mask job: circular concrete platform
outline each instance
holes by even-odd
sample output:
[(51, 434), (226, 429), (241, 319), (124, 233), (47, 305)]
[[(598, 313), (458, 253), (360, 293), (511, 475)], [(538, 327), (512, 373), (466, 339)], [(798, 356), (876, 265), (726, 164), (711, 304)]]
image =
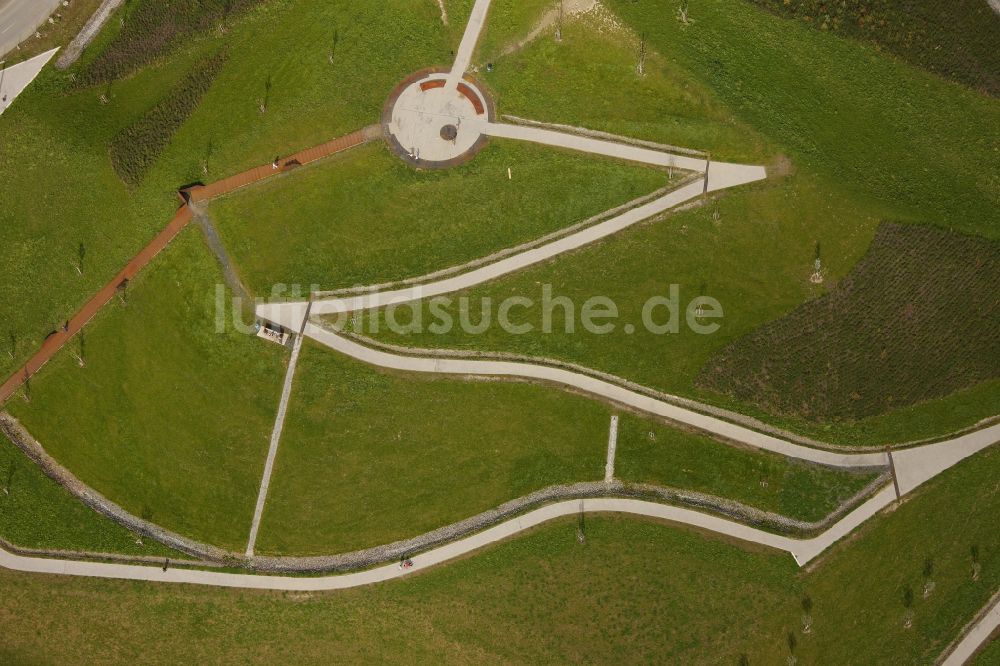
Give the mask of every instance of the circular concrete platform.
[(452, 79), (447, 71), (425, 70), (413, 75), (398, 86), (387, 101), (382, 118), (385, 134), (393, 150), (401, 159), (418, 168), (446, 168), (470, 160), (485, 144), (488, 138), (483, 132), (485, 125), (494, 119), (493, 103), (477, 84), (468, 78)]

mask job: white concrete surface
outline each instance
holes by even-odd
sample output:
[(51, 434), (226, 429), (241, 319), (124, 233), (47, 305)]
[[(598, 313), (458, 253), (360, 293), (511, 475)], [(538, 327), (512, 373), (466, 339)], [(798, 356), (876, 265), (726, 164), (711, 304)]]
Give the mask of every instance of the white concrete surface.
[[(446, 80), (444, 74), (431, 74), (407, 86), (394, 104), (388, 130), (411, 156), (425, 162), (443, 162), (459, 157), (469, 151), (480, 138), (487, 119), (486, 113), (478, 114), (472, 102), (455, 88), (441, 87), (422, 90), (422, 84), (429, 82)], [(442, 128), (447, 125), (457, 128), (457, 136), (453, 141), (441, 137)], [(485, 97), (472, 83), (465, 82), (486, 109), (487, 105)]]
[(448, 77), (447, 89), (454, 91), (464, 75), (469, 69), (474, 52), (485, 23), (491, 2), (491, 0), (476, 0), (471, 13), (451, 71)]
[(3, 60), (5, 56), (22, 42), (33, 35), (39, 27), (43, 25), (51, 15), (61, 4), (61, 0), (0, 0), (0, 60)]
[[(304, 337), (302, 333), (303, 327), (301, 323), (290, 330), (299, 331), (293, 343), (293, 350), (287, 368), (265, 465), (245, 554), (249, 557), (253, 556), (256, 541), (269, 488), (270, 482), (287, 412), (293, 385), (295, 373)], [(303, 315), (303, 321), (308, 315), (308, 305)]]
[(988, 1), (990, 5), (997, 14), (1000, 15), (1000, 0), (988, 0)]
[(37, 76), (59, 49), (54, 49), (16, 65), (0, 70), (0, 115), (2, 115), (6, 110)]
[(610, 421), (606, 460), (605, 475), (605, 482), (609, 483), (614, 480), (615, 463), (618, 437), (619, 415), (612, 415)]

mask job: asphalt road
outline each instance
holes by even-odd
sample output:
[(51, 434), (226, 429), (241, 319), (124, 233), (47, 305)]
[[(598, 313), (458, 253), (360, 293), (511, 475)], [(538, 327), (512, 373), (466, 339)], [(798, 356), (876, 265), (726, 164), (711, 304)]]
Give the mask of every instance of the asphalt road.
[(25, 39), (31, 36), (35, 31), (61, 4), (61, 0), (0, 0), (0, 59)]

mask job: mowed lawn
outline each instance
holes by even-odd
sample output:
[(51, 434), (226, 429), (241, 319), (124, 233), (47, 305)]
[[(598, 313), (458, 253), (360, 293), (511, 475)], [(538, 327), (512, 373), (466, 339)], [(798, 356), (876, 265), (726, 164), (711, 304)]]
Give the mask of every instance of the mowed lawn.
[(6, 542), (23, 548), (68, 551), (80, 551), (113, 554), (174, 557), (178, 553), (150, 539), (140, 539), (136, 534), (95, 512), (74, 497), (49, 477), (4, 436), (0, 434), (0, 537)]
[[(324, 0), (280, 1), (267, 3), (228, 24), (224, 34), (215, 30), (187, 41), (176, 51), (129, 78), (93, 88), (72, 89), (72, 79), (113, 38), (122, 15), (115, 15), (76, 67), (65, 73), (48, 68), (0, 119), (0, 179), (9, 193), (0, 209), (0, 262), (6, 267), (0, 283), (0, 374), (6, 376), (27, 359), (51, 330), (75, 312), (168, 222), (177, 203), (176, 189), (195, 181), (216, 180), (377, 122), (386, 96), (409, 73), (424, 66), (448, 64), (459, 38), (442, 25), (434, 2), (331, 3)], [(108, 155), (109, 140), (152, 108), (186, 73), (224, 47), (229, 55), (227, 64), (197, 110), (175, 136), (141, 186), (131, 191), (114, 175)], [(259, 111), (259, 101), (268, 96), (266, 114)], [(455, 7), (455, 19), (461, 21), (462, 9)]]
[[(238, 550), (245, 545), (279, 395), (287, 351), (233, 330), (232, 325), (217, 333), (216, 290), (223, 280), (196, 227), (186, 230), (128, 287), (125, 304), (116, 298), (83, 332), (83, 368), (77, 362), (82, 338), (76, 338), (30, 382), (30, 403), (17, 396), (6, 405), (49, 452), (84, 482), (129, 511), (189, 537)], [(229, 318), (228, 308), (218, 314)]]
[(668, 185), (668, 174), (658, 169), (513, 141), (495, 140), (470, 163), (450, 170), (418, 172), (391, 154), (383, 143), (363, 146), (330, 161), (246, 191), (239, 192), (211, 204), (211, 212), (232, 255), (250, 288), (265, 297), (277, 282), (332, 289), (413, 277), (461, 264), (561, 229)]
[(878, 473), (842, 470), (807, 463), (764, 452), (732, 446), (707, 437), (627, 414), (622, 417), (619, 425), (615, 477), (625, 481), (696, 491), (736, 501), (752, 507), (808, 522), (820, 521), (874, 480)]
[[(714, 159), (767, 164), (778, 152), (777, 148), (735, 114), (705, 82), (677, 62), (670, 53), (659, 52), (647, 42), (643, 75), (636, 73), (641, 37), (600, 4), (593, 12), (563, 19), (562, 40), (556, 43), (552, 28), (513, 52), (495, 60), (493, 72), (487, 72), (480, 61), (478, 76), (495, 91), (499, 112), (529, 119), (570, 125), (710, 152)], [(528, 13), (534, 3), (509, 1), (492, 10), (479, 55), (481, 61), (488, 52), (500, 50), (489, 44), (517, 42), (527, 37), (533, 18)], [(495, 30), (503, 30), (503, 37), (494, 38)], [(545, 8), (557, 8), (554, 1)], [(665, 21), (666, 12), (657, 22)]]
[(383, 374), (311, 342), (302, 354), (256, 550), (261, 554), (308, 555), (340, 553), (409, 538), (471, 516), (531, 492), (556, 484), (603, 479), (610, 410), (591, 400), (528, 384), (478, 382)]
[[(261, 530), (258, 552), (287, 555), (333, 554), (412, 537), (471, 516), (550, 485), (599, 480), (604, 477), (610, 410), (601, 403), (552, 388), (520, 383), (467, 381), (382, 373), (309, 342), (301, 359)], [(871, 474), (858, 474), (796, 463), (754, 451), (736, 449), (709, 438), (689, 434), (626, 414), (619, 429), (617, 479), (703, 492), (807, 521), (820, 520), (874, 478)]]
[[(751, 664), (786, 663), (789, 633), (794, 634), (798, 663), (848, 666), (859, 663), (931, 664), (1000, 585), (1000, 537), (994, 521), (1000, 502), (994, 481), (1000, 468), (1000, 452), (994, 449), (971, 459), (921, 489), (915, 497), (873, 521), (806, 570), (799, 570), (788, 555), (741, 545), (711, 535), (644, 520), (623, 517), (585, 516), (585, 545), (577, 542), (578, 520), (562, 520), (409, 579), (366, 588), (327, 593), (274, 593), (27, 575), (0, 570), (5, 636), (1, 654), (10, 662), (85, 660), (124, 664), (151, 658), (165, 662), (226, 660), (243, 663), (268, 663), (287, 658), (292, 644), (296, 661), (356, 660), (500, 663), (584, 662), (737, 664), (743, 654)], [(813, 629), (808, 635), (801, 632), (802, 600), (807, 594), (812, 602)], [(914, 589), (913, 627), (904, 630), (904, 589)], [(933, 561), (934, 592), (924, 599), (922, 571), (928, 558)], [(972, 546), (979, 547), (980, 580), (972, 579)]]

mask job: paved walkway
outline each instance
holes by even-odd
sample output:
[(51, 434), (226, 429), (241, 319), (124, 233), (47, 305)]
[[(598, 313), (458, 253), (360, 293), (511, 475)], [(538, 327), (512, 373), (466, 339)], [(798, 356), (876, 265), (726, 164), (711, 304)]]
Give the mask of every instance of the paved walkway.
[(183, 583), (252, 589), (319, 591), (353, 588), (403, 577), (465, 555), (557, 518), (587, 513), (619, 513), (649, 517), (691, 526), (744, 541), (756, 543), (791, 553), (799, 564), (804, 564), (873, 514), (873, 500), (855, 510), (822, 535), (813, 539), (799, 540), (774, 534), (690, 509), (634, 499), (596, 498), (553, 503), (451, 543), (435, 548), (412, 558), (414, 566), (405, 570), (393, 563), (357, 573), (317, 577), (241, 574), (183, 569), (174, 569), (137, 565), (111, 564), (24, 557), (0, 550), (0, 566), (17, 571), (157, 582)]
[(471, 13), (451, 71), (448, 77), (446, 88), (453, 91), (457, 89), (458, 84), (470, 66), (473, 55), (483, 29), (490, 6), (492, 0), (476, 0)]
[(192, 202), (200, 202), (230, 193), (243, 187), (265, 180), (274, 176), (363, 144), (381, 137), (381, 128), (377, 125), (373, 125), (314, 147), (286, 157), (279, 157), (276, 164), (263, 165), (209, 184), (190, 188), (186, 192)]
[(310, 312), (307, 305), (302, 326), (297, 329), (298, 333), (293, 344), (293, 349), (287, 369), (275, 422), (273, 429), (261, 484), (258, 496), (245, 555), (249, 558), (253, 556), (258, 532), (269, 489), (270, 482), (288, 408), (294, 377), (304, 338), (303, 329)]
[(0, 70), (0, 115), (2, 115), (6, 110), (37, 76), (58, 50), (54, 49), (16, 65)]

